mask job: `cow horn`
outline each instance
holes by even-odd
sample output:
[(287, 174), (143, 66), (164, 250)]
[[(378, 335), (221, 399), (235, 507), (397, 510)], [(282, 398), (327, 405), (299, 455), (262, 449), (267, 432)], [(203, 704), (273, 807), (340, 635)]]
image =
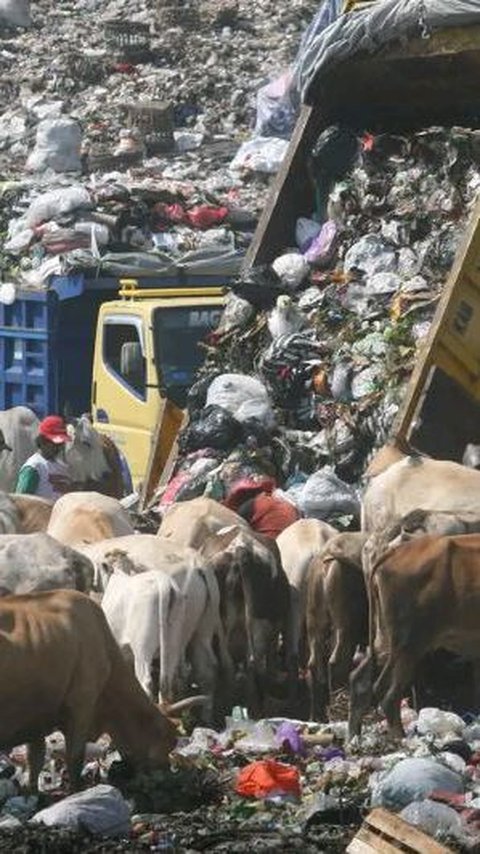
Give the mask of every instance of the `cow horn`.
[(196, 706), (203, 705), (206, 703), (211, 701), (211, 697), (208, 695), (195, 695), (176, 702), (172, 704), (167, 703), (161, 706), (162, 710), (169, 716), (187, 710)]

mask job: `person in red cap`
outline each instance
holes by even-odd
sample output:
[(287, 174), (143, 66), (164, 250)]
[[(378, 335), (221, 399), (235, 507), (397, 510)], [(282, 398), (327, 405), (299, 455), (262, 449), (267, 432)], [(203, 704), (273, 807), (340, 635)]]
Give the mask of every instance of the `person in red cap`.
[(34, 495), (55, 501), (64, 494), (72, 490), (73, 486), (67, 465), (60, 457), (69, 438), (65, 422), (62, 417), (55, 415), (49, 415), (40, 422), (36, 443), (39, 450), (27, 460), (20, 470), (16, 486), (17, 493)]

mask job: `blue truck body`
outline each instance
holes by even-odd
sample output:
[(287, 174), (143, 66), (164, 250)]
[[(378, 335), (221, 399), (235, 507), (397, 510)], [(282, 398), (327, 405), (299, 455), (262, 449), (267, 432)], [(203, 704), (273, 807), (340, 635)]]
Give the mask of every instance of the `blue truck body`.
[[(40, 419), (49, 413), (61, 413), (68, 416), (90, 411), (90, 402), (95, 334), (99, 305), (106, 301), (118, 298), (119, 278), (88, 278), (81, 273), (63, 276), (52, 276), (47, 290), (19, 290), (12, 305), (0, 304), (0, 410), (20, 405), (28, 406)], [(226, 276), (188, 276), (183, 280), (141, 276), (139, 287), (173, 287), (199, 285), (226, 285)]]

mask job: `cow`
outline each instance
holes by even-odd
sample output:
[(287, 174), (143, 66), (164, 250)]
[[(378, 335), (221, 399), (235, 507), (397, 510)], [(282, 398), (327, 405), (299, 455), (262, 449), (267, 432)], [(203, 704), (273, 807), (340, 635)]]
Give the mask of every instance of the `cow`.
[(352, 667), (354, 654), (358, 646), (366, 646), (368, 637), (367, 598), (362, 569), (362, 551), (366, 535), (354, 532), (346, 532), (330, 538), (321, 553), (311, 560), (308, 570), (306, 617), (306, 627), (308, 651), (307, 671), (310, 695), (310, 712), (312, 719), (325, 719), (327, 703), (332, 691), (348, 683), (348, 677)]
[(279, 551), (274, 541), (241, 527), (233, 526), (213, 535), (205, 542), (201, 553), (215, 570), (220, 590), (220, 612), (228, 650), (236, 668), (242, 668), (247, 675), (250, 704), (253, 714), (262, 713), (268, 691), (274, 681), (278, 661), (280, 636), (283, 640), (284, 654), (290, 681), (292, 677), (289, 626), (290, 602), (288, 581), (282, 568)]
[(4, 411), (0, 411), (0, 428), (3, 440), (0, 455), (0, 490), (8, 493), (14, 491), (16, 484), (19, 470), (24, 463), (36, 450), (35, 440), (38, 434), (39, 420), (32, 410), (24, 406), (18, 406)]
[(175, 744), (175, 728), (146, 695), (123, 658), (100, 607), (80, 592), (62, 590), (26, 596), (11, 596), (0, 599), (0, 749), (6, 750), (27, 742), (31, 784), (35, 789), (45, 754), (45, 736), (57, 728), (64, 733), (66, 741), (66, 761), (70, 785), (74, 790), (79, 787), (86, 742), (95, 740), (103, 733), (109, 733), (121, 755), (141, 769), (168, 767), (168, 757)]
[[(186, 659), (190, 662), (195, 680), (210, 697), (215, 695), (219, 666), (225, 679), (230, 680), (232, 665), (225, 646), (219, 612), (219, 589), (213, 570), (206, 559), (195, 550), (178, 546), (174, 543), (149, 534), (136, 534), (98, 543), (84, 548), (84, 553), (90, 557), (95, 567), (96, 588), (106, 590), (102, 604), (117, 640), (132, 651), (137, 675), (145, 688), (151, 692), (151, 664), (158, 653), (160, 662), (159, 692), (161, 701), (172, 698), (175, 682)], [(212, 717), (211, 703), (204, 702), (204, 718)], [(218, 644), (218, 661), (214, 651), (214, 643)], [(142, 598), (144, 603), (142, 609), (138, 604)]]
[(475, 660), (479, 657), (480, 628), (478, 621), (480, 602), (480, 534), (469, 534), (457, 536), (426, 535), (401, 544), (385, 552), (372, 569), (370, 580), (369, 653), (350, 677), (349, 731), (351, 736), (360, 734), (362, 717), (373, 702), (380, 704), (385, 712), (390, 732), (395, 737), (403, 737), (400, 713), (401, 700), (414, 680), (417, 667), (426, 654), (441, 649)]
[(160, 537), (173, 540), (179, 545), (188, 546), (195, 549), (201, 549), (210, 536), (228, 527), (234, 526), (249, 531), (251, 527), (237, 513), (207, 497), (200, 497), (172, 505), (165, 513), (158, 531)]
[(387, 528), (413, 510), (438, 511), (450, 512), (458, 514), (469, 513), (480, 514), (480, 471), (464, 467), (456, 462), (436, 460), (425, 457), (409, 456), (394, 463), (372, 479), (365, 492), (362, 504), (362, 530), (369, 533)]
[(49, 534), (63, 544), (78, 547), (115, 537), (133, 534), (134, 530), (128, 513), (117, 499), (94, 492), (80, 492), (65, 494), (55, 503), (47, 530)]
[(87, 557), (60, 543), (45, 533), (35, 533), (31, 534), (0, 535), (0, 596), (11, 594), (24, 594), (60, 588), (76, 589), (82, 592), (89, 592), (92, 587), (94, 575), (93, 564)]
[[(214, 640), (224, 636), (220, 625), (218, 585), (212, 570), (200, 561), (197, 553), (188, 549), (179, 549), (162, 553), (162, 542), (149, 534), (116, 540), (116, 547), (104, 554), (102, 566), (113, 570), (102, 604), (115, 636), (121, 645), (129, 647), (133, 654), (135, 671), (139, 680), (148, 692), (152, 693), (151, 667), (155, 656), (159, 656), (159, 703), (171, 701), (180, 678), (182, 668), (187, 660), (191, 663), (193, 678), (210, 697), (215, 696), (218, 665), (214, 650)], [(211, 704), (204, 703), (204, 717), (211, 720), (212, 710)], [(229, 668), (229, 661), (222, 647), (220, 656), (222, 664)]]
[(19, 533), (28, 534), (47, 530), (53, 506), (53, 503), (45, 499), (35, 496), (0, 493), (0, 534), (10, 534)]
[(429, 534), (434, 534), (446, 536), (474, 533), (480, 533), (480, 515), (473, 513), (430, 512), (425, 510), (415, 509), (399, 520), (393, 523), (384, 530), (376, 531), (369, 535), (364, 544), (362, 560), (364, 573), (367, 585), (374, 564), (387, 550), (412, 539)]
[(280, 553), (283, 568), (289, 583), (290, 595), (289, 632), (292, 659), (291, 668), (297, 671), (300, 664), (305, 658), (307, 594), (309, 569), (312, 559), (321, 553), (329, 539), (337, 535), (336, 529), (324, 522), (313, 519), (303, 519), (297, 521), (279, 535), (276, 542)]

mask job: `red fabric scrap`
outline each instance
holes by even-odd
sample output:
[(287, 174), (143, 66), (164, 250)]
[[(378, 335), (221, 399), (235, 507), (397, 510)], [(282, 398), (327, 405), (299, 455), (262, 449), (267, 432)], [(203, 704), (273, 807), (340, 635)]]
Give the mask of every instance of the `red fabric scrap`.
[(301, 793), (299, 770), (293, 766), (267, 759), (254, 762), (248, 765), (241, 770), (237, 778), (235, 788), (236, 793), (245, 797), (267, 798), (277, 795), (293, 795), (299, 798)]
[(189, 225), (195, 228), (204, 229), (212, 228), (212, 226), (221, 224), (226, 218), (229, 212), (228, 208), (224, 207), (220, 207), (216, 208), (202, 205), (193, 208), (186, 212), (186, 217)]

